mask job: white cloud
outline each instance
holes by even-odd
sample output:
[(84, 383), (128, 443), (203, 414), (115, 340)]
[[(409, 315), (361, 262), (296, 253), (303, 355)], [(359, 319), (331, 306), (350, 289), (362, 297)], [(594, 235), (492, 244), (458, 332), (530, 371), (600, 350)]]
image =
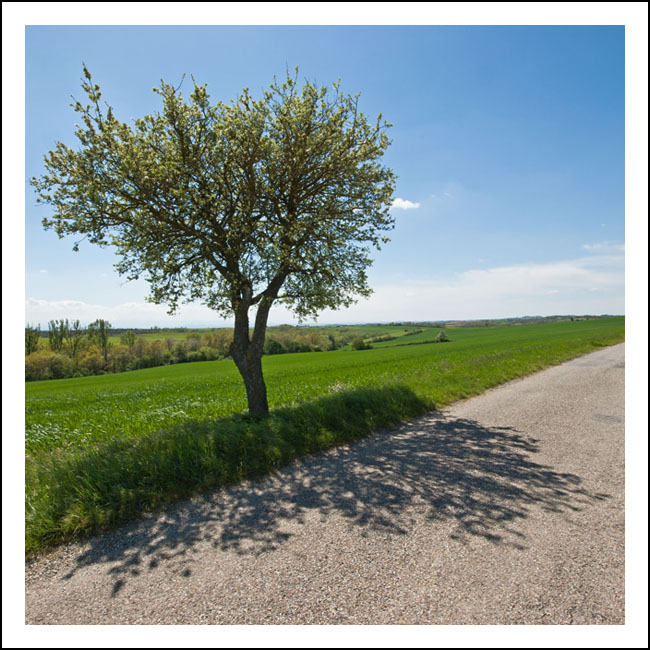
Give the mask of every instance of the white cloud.
[[(375, 294), (347, 309), (323, 312), (318, 319), (318, 323), (385, 322), (396, 320), (437, 320), (493, 318), (530, 315), (624, 313), (624, 256), (619, 252), (615, 254), (592, 255), (583, 258), (539, 264), (526, 264), (468, 270), (445, 278), (438, 276), (410, 278), (395, 284), (374, 285)], [(127, 302), (117, 305), (90, 304), (73, 300), (51, 301), (33, 298), (26, 301), (26, 322), (43, 323), (59, 318), (78, 319), (85, 325), (99, 318), (108, 319), (114, 327), (186, 326), (193, 327), (232, 327), (232, 320), (223, 320), (217, 313), (202, 305), (182, 305), (177, 316), (168, 316), (165, 306), (142, 302)], [(290, 311), (278, 305), (271, 310), (269, 323), (276, 324), (297, 322)]]
[(150, 327), (155, 325), (172, 327), (191, 326), (200, 326), (211, 327), (230, 326), (233, 322), (224, 320), (214, 311), (202, 305), (181, 305), (178, 314), (172, 316), (168, 315), (166, 306), (143, 302), (127, 302), (116, 305), (91, 304), (81, 301), (70, 300), (52, 301), (31, 297), (25, 302), (26, 312), (26, 322), (44, 323), (54, 319), (79, 319), (84, 326), (99, 318), (107, 319), (114, 327)]
[(345, 311), (323, 313), (318, 322), (384, 322), (392, 320), (437, 320), (494, 318), (513, 316), (567, 314), (623, 314), (625, 310), (624, 301), (624, 256), (618, 255), (596, 255), (584, 258), (540, 264), (526, 264), (483, 269), (473, 269), (445, 278), (418, 278), (396, 284), (375, 286), (375, 294)]
[(41, 269), (39, 272), (42, 274), (47, 274), (48, 272), (49, 271), (45, 269)]
[(606, 252), (616, 252), (625, 250), (625, 244), (618, 244), (612, 241), (604, 241), (591, 244), (583, 244), (582, 248), (589, 251), (597, 251), (601, 253)]
[(397, 197), (399, 198), (394, 199), (393, 203), (391, 207), (393, 208), (406, 210), (411, 209), (416, 209), (420, 207), (420, 202), (414, 202)]

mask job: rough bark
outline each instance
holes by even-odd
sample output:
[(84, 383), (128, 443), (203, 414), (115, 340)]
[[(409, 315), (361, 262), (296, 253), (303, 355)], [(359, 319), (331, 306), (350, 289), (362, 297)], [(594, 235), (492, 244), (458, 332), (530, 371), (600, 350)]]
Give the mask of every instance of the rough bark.
[(243, 379), (245, 385), (247, 396), (249, 413), (252, 415), (266, 415), (269, 411), (266, 387), (263, 377), (261, 359), (262, 354), (258, 355), (249, 350), (246, 354), (237, 358), (233, 357)]
[[(267, 393), (262, 371), (262, 358), (266, 324), (266, 318), (261, 328), (259, 309), (252, 341), (249, 334), (249, 323), (248, 312), (251, 302), (250, 296), (245, 296), (235, 308), (235, 324), (233, 341), (230, 347), (230, 353), (241, 375), (245, 385), (248, 403), (249, 413), (255, 415), (265, 415), (269, 412)], [(268, 309), (266, 314), (268, 318)]]
[[(281, 270), (273, 279), (266, 290), (254, 298), (250, 289), (246, 289), (233, 302), (233, 308), (235, 316), (235, 322), (233, 342), (230, 347), (230, 353), (243, 379), (247, 394), (249, 413), (255, 415), (266, 415), (269, 411), (267, 393), (262, 370), (262, 359), (267, 326), (270, 309), (287, 275), (286, 270)], [(248, 311), (253, 304), (257, 304), (257, 310), (252, 338), (250, 334)]]

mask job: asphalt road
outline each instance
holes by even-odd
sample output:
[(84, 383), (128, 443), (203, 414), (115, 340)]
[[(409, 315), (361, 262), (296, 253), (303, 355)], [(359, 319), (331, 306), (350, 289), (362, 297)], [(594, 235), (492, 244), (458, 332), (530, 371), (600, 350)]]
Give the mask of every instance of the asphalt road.
[(82, 543), (65, 546), (26, 567), (26, 624), (624, 624), (624, 343), (491, 390), (438, 413), (431, 413), (397, 429), (379, 433), (353, 445), (300, 461), (264, 481), (248, 483), (181, 504), (164, 513)]

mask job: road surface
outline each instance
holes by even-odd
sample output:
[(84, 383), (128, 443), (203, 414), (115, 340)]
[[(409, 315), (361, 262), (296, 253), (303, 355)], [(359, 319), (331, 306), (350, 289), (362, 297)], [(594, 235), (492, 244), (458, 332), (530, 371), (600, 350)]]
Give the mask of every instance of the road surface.
[(181, 503), (164, 513), (81, 543), (68, 545), (28, 565), (26, 577), (26, 624), (624, 624), (624, 344), (619, 344), (508, 384), (354, 444), (299, 461), (264, 481), (252, 482)]

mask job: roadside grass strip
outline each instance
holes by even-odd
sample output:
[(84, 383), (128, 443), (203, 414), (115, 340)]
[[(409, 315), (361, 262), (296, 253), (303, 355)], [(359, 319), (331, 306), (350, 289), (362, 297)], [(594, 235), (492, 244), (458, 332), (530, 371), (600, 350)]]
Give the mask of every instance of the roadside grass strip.
[(26, 549), (28, 554), (66, 540), (96, 532), (127, 521), (145, 511), (154, 510), (176, 499), (203, 490), (266, 474), (299, 456), (324, 450), (334, 445), (352, 441), (378, 429), (391, 426), (425, 411), (429, 406), (407, 387), (396, 385), (377, 388), (359, 388), (323, 396), (297, 406), (275, 409), (267, 419), (238, 414), (213, 421), (188, 421), (165, 430), (152, 432), (135, 440), (121, 439), (99, 443), (75, 454), (51, 454), (27, 464)]

